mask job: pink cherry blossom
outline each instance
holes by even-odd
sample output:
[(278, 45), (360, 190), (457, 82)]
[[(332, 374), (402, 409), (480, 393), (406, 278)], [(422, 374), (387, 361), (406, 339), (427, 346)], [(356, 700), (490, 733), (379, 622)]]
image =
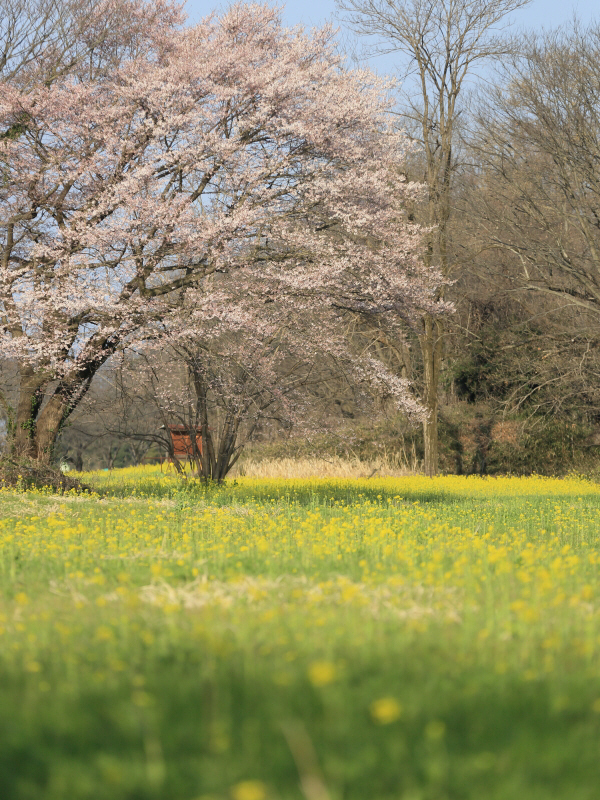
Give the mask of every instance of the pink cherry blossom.
[[(125, 48), (123, 57), (108, 70), (75, 70), (49, 83), (23, 86), (17, 80), (0, 83), (1, 220), (0, 302), (2, 313), (0, 356), (20, 365), (20, 393), (14, 422), (20, 444), (39, 457), (48, 457), (61, 425), (84, 395), (98, 369), (119, 350), (161, 336), (184, 340), (218, 331), (240, 332), (252, 348), (271, 339), (278, 314), (292, 331), (294, 316), (313, 321), (310, 336), (314, 351), (343, 351), (343, 336), (333, 333), (344, 314), (382, 315), (411, 324), (423, 311), (442, 313), (448, 309), (434, 300), (441, 276), (419, 259), (422, 231), (407, 219), (406, 205), (419, 199), (421, 187), (402, 181), (398, 171), (410, 145), (390, 122), (389, 85), (368, 72), (345, 69), (329, 27), (310, 33), (283, 27), (279, 10), (263, 5), (238, 5), (182, 30), (176, 10), (160, 0), (151, 14), (143, 3), (129, 7), (143, 24), (133, 40), (147, 45)], [(420, 412), (406, 384), (370, 359), (355, 362), (355, 378), (383, 385), (411, 414)]]

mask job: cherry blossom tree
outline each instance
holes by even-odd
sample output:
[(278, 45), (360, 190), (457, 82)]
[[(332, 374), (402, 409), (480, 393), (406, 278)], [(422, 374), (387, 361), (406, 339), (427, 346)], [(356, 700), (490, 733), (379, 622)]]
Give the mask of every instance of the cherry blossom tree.
[[(403, 206), (421, 190), (401, 180), (396, 170), (408, 143), (388, 125), (387, 87), (368, 72), (345, 70), (328, 27), (310, 34), (283, 27), (278, 10), (258, 5), (236, 5), (219, 16), (213, 14), (194, 27), (180, 30), (162, 14), (152, 15), (143, 33), (150, 45), (126, 55), (114, 69), (87, 73), (77, 69), (38, 87), (7, 81), (0, 85), (0, 149), (2, 228), (0, 272), (1, 325), (0, 356), (19, 364), (19, 394), (11, 421), (16, 448), (38, 458), (49, 458), (59, 430), (86, 392), (97, 370), (118, 350), (158, 335), (186, 336), (212, 321), (260, 333), (271, 300), (298, 314), (341, 314), (346, 310), (416, 319), (421, 313), (441, 314), (446, 308), (433, 298), (441, 276), (419, 258), (421, 230), (407, 221)], [(381, 365), (364, 361), (356, 368), (364, 380), (387, 381), (399, 402), (417, 414), (405, 381), (387, 377)], [(322, 325), (321, 347), (326, 347), (327, 325)]]
[[(28, 338), (31, 334), (26, 308), (18, 302), (26, 297), (34, 271), (43, 295), (52, 291), (47, 282), (49, 265), (41, 266), (32, 255), (36, 244), (56, 231), (57, 213), (69, 214), (68, 196), (79, 189), (67, 170), (77, 160), (77, 143), (67, 141), (72, 115), (86, 112), (85, 89), (108, 77), (120, 64), (142, 54), (151, 58), (161, 40), (184, 21), (180, 7), (169, 0), (23, 0), (0, 0), (0, 129), (2, 184), (0, 192), (0, 227), (2, 231), (2, 301), (5, 338)], [(28, 356), (17, 358), (16, 403), (10, 390), (13, 380), (3, 381), (0, 403), (9, 430), (20, 449), (34, 453), (34, 422), (43, 404), (52, 368), (42, 359), (33, 360)], [(69, 86), (79, 91), (78, 100), (70, 107), (68, 97)], [(38, 348), (44, 348), (44, 330), (33, 333)], [(45, 447), (48, 451), (58, 429), (53, 428)], [(47, 312), (40, 306), (36, 311), (41, 318)], [(46, 330), (54, 322), (46, 315)], [(61, 102), (66, 115), (61, 120)], [(13, 356), (10, 346), (4, 355)], [(14, 370), (2, 370), (12, 376)], [(19, 179), (19, 169), (26, 170)]]

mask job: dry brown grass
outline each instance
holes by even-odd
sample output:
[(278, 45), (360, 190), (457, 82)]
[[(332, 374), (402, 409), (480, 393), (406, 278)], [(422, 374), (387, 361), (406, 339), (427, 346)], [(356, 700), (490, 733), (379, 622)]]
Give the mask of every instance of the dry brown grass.
[(242, 476), (256, 478), (321, 478), (343, 478), (398, 477), (415, 474), (413, 470), (400, 464), (396, 464), (384, 459), (377, 459), (369, 461), (332, 457), (331, 459), (317, 458), (288, 458), (266, 459), (258, 461), (246, 460), (234, 468), (232, 476)]

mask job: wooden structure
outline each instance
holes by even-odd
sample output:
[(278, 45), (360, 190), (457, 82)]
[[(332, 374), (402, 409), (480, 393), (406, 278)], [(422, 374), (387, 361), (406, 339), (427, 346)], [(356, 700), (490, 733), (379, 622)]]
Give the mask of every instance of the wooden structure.
[[(179, 425), (165, 426), (169, 432), (173, 447), (173, 455), (178, 460), (192, 460), (195, 454), (193, 446), (191, 432), (189, 426)], [(200, 456), (202, 453), (202, 440), (201, 427), (195, 428), (195, 433), (197, 452)]]

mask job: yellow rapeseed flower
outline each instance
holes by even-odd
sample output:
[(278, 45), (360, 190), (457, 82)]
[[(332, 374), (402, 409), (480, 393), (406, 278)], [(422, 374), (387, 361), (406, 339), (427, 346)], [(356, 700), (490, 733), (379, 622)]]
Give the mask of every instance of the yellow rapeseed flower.
[(401, 704), (393, 697), (388, 696), (377, 699), (370, 706), (370, 712), (372, 717), (375, 722), (381, 725), (387, 725), (393, 723), (401, 716), (402, 710)]
[(316, 687), (322, 687), (334, 682), (336, 675), (336, 670), (333, 663), (326, 661), (316, 661), (309, 666), (308, 675), (310, 682)]
[(247, 780), (238, 783), (231, 788), (231, 795), (233, 800), (265, 800), (267, 795), (265, 783), (257, 780)]

